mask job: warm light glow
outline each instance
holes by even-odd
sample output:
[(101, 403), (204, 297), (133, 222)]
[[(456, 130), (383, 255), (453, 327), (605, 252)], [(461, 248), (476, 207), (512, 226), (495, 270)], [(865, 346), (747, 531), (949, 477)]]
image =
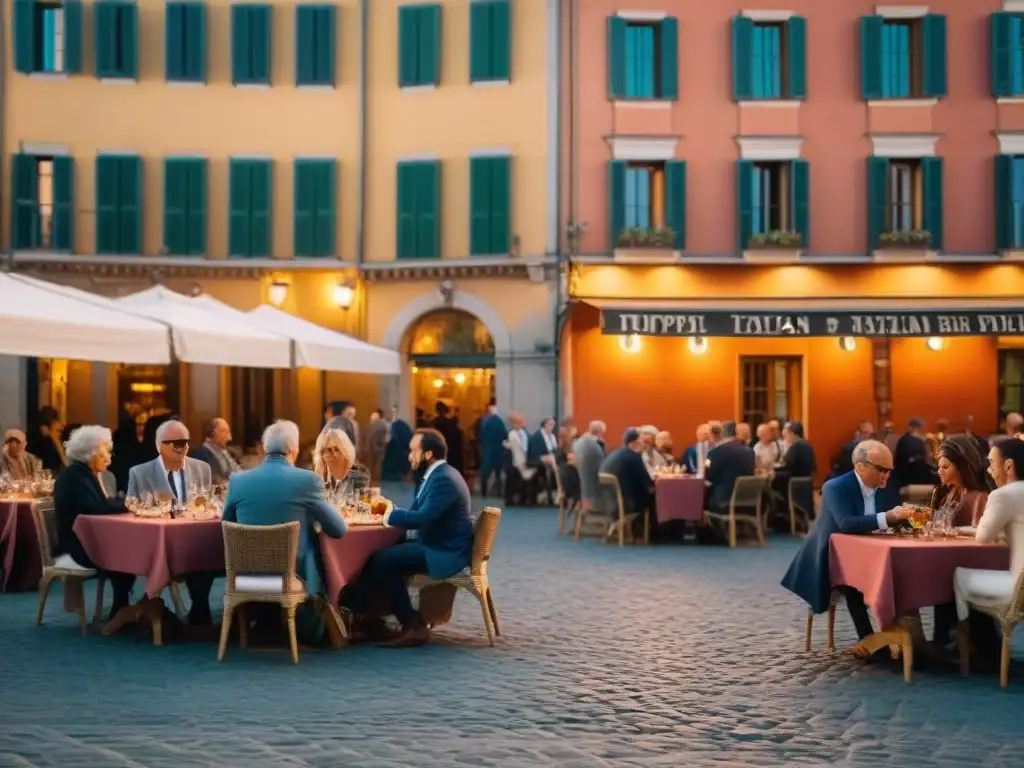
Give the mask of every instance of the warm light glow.
[(152, 394), (166, 391), (166, 385), (147, 382), (133, 382), (130, 387), (131, 391), (138, 394)]
[(432, 383), (432, 385), (435, 389), (439, 389), (443, 386), (444, 382), (441, 378), (435, 378)]
[(283, 305), (287, 297), (288, 291), (288, 287), (287, 283), (276, 281), (270, 285), (268, 292), (268, 299), (272, 305), (279, 307)]
[(935, 352), (942, 351), (945, 346), (945, 339), (938, 337), (929, 337), (926, 342), (928, 349)]
[(839, 339), (839, 345), (842, 350), (847, 351), (854, 351), (856, 347), (856, 339), (853, 337), (843, 337)]
[(708, 341), (706, 337), (698, 336), (688, 338), (688, 345), (689, 351), (693, 354), (704, 354), (708, 348)]
[(461, 385), (465, 383), (466, 379), (466, 374), (459, 372), (454, 375), (454, 379), (455, 383)]
[(411, 371), (414, 375), (415, 374), (419, 372), (419, 368), (416, 366), (412, 366)]
[(339, 284), (334, 288), (333, 295), (333, 300), (338, 307), (346, 310), (350, 308), (354, 299), (354, 290), (350, 284), (344, 282)]
[(628, 353), (634, 354), (640, 351), (641, 347), (641, 342), (640, 337), (636, 334), (632, 334), (628, 335), (619, 336), (619, 343), (622, 350)]

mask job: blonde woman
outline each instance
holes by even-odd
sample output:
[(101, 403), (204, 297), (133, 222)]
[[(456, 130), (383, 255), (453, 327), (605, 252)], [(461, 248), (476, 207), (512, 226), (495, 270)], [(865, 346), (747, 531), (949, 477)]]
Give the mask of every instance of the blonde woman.
[(356, 464), (356, 451), (351, 439), (342, 429), (328, 425), (319, 434), (313, 452), (314, 471), (321, 477), (329, 494), (335, 495), (355, 489), (355, 485), (366, 484), (365, 471)]

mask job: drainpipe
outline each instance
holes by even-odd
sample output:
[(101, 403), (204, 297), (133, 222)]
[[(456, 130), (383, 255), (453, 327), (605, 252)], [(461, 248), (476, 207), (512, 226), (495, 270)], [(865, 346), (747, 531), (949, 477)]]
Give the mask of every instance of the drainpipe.
[(562, 17), (564, 0), (556, 0), (557, 6), (555, 21), (555, 52), (557, 64), (557, 74), (555, 86), (556, 100), (555, 109), (556, 143), (555, 147), (556, 163), (555, 203), (556, 207), (556, 244), (555, 297), (553, 317), (554, 339), (554, 387), (556, 398), (554, 406), (554, 415), (557, 424), (561, 419), (561, 409), (563, 400), (561, 374), (561, 336), (560, 319), (563, 300), (563, 272), (564, 264), (562, 244), (563, 221), (562, 198), (562, 149), (563, 145), (562, 128), (562, 79), (563, 75), (562, 42)]
[[(365, 258), (366, 224), (366, 204), (365, 199), (367, 187), (368, 107), (368, 32), (369, 28), (370, 0), (360, 0), (360, 30), (361, 38), (360, 47), (359, 92), (360, 103), (359, 112), (359, 183), (357, 199), (358, 212), (357, 219), (357, 279), (362, 283), (362, 268)], [(366, 290), (359, 289), (359, 334), (365, 337), (366, 312)]]
[[(4, 178), (6, 173), (6, 142), (7, 132), (6, 117), (7, 95), (7, 79), (5, 67), (0, 67), (0, 180)], [(14, 272), (15, 264), (13, 242), (14, 213), (12, 208), (10, 213), (11, 219), (6, 235), (5, 260), (5, 272)], [(6, 20), (5, 11), (7, 3), (0, 5), (0, 61), (6, 61), (7, 52), (6, 39)], [(0, 212), (6, 204), (2, 194), (3, 185), (0, 181)]]

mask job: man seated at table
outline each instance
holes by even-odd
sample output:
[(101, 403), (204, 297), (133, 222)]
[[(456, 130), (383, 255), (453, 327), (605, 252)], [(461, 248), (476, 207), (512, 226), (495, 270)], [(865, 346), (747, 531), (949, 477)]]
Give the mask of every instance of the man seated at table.
[[(820, 511), (807, 537), (802, 544), (781, 584), (806, 601), (814, 613), (822, 613), (829, 608), (833, 588), (829, 570), (829, 540), (833, 533), (866, 534), (876, 530), (884, 530), (910, 517), (912, 510), (898, 506), (898, 495), (886, 491), (886, 483), (893, 470), (893, 457), (888, 447), (879, 441), (867, 440), (858, 444), (853, 452), (854, 470), (825, 483), (823, 487)], [(862, 640), (874, 632), (863, 597), (859, 591), (845, 586), (836, 586), (836, 590), (843, 593), (858, 635)]]
[[(642, 516), (648, 515), (651, 527), (655, 526), (654, 507), (654, 482), (644, 463), (642, 455), (648, 444), (639, 430), (631, 427), (624, 432), (623, 445), (608, 455), (601, 464), (600, 472), (614, 475), (617, 479), (622, 493), (625, 515), (639, 514), (635, 528), (642, 530)], [(614, 502), (609, 510), (614, 512)]]
[[(187, 457), (190, 441), (189, 430), (180, 421), (170, 420), (162, 423), (156, 429), (155, 442), (158, 453), (157, 458), (130, 468), (126, 498), (131, 499), (140, 499), (147, 494), (158, 496), (172, 496), (177, 507), (188, 503), (189, 489), (193, 486), (204, 489), (211, 489), (211, 469), (205, 462)], [(206, 627), (213, 624), (209, 600), (209, 595), (213, 582), (221, 573), (196, 573), (183, 575), (191, 597), (191, 605), (188, 616), (189, 625), (195, 627)], [(159, 596), (149, 595), (153, 600)]]
[[(417, 430), (410, 442), (410, 463), (414, 471), (423, 466), (426, 472), (409, 509), (395, 507), (384, 516), (384, 526), (419, 531), (417, 540), (402, 542), (374, 553), (355, 583), (346, 591), (344, 601), (358, 615), (365, 616), (376, 595), (380, 593), (387, 597), (391, 612), (402, 625), (401, 633), (382, 642), (382, 647), (398, 648), (420, 646), (429, 641), (430, 633), (418, 611), (412, 607), (406, 583), (408, 577), (422, 573), (439, 580), (454, 576), (470, 565), (473, 545), (473, 524), (469, 489), (461, 474), (447, 463), (447, 444), (443, 436), (434, 429), (422, 428)], [(385, 632), (379, 621), (361, 618), (355, 632), (370, 640), (384, 639)]]
[(32, 480), (36, 471), (42, 470), (42, 462), (26, 450), (27, 440), (24, 432), (18, 429), (7, 429), (4, 434), (4, 441), (2, 453), (0, 453), (0, 474), (8, 474), (12, 480)]

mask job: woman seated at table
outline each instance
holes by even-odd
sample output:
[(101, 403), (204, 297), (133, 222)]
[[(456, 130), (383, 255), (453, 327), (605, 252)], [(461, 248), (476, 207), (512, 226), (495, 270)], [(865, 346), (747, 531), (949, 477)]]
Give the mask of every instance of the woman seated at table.
[(321, 431), (316, 441), (313, 452), (314, 471), (320, 476), (329, 494), (339, 499), (356, 490), (356, 486), (365, 480), (356, 461), (355, 447), (345, 431), (327, 424)]
[[(90, 559), (73, 529), (79, 515), (119, 514), (126, 512), (122, 499), (109, 497), (100, 479), (111, 463), (112, 435), (110, 430), (101, 426), (83, 426), (74, 430), (66, 444), (65, 452), (68, 463), (66, 469), (58, 475), (54, 489), (54, 505), (58, 536), (53, 550), (55, 567), (75, 569), (95, 569), (96, 565)], [(114, 600), (110, 615), (112, 617), (130, 602), (130, 592), (136, 577), (130, 574), (107, 572), (106, 577), (111, 581)]]

